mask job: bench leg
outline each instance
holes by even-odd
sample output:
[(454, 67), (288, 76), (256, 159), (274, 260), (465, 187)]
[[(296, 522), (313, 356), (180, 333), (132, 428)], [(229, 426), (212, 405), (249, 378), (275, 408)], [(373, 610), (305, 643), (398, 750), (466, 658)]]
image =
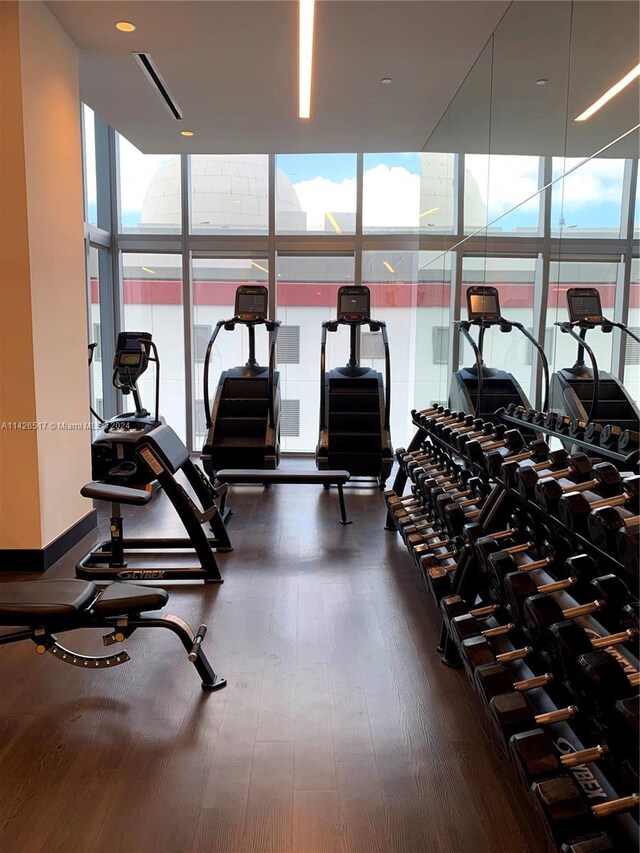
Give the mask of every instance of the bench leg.
[(340, 509), (341, 519), (340, 523), (343, 525), (347, 525), (353, 523), (347, 519), (346, 512), (343, 489), (343, 485), (340, 483), (337, 484)]

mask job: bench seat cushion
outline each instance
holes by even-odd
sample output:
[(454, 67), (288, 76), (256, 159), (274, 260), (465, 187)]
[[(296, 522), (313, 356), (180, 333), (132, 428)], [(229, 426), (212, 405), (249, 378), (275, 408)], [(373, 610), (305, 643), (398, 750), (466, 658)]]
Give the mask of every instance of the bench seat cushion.
[(166, 590), (125, 583), (115, 582), (106, 587), (98, 599), (93, 609), (97, 616), (116, 616), (160, 609), (166, 605), (169, 596)]
[(216, 477), (219, 481), (229, 483), (278, 483), (301, 484), (344, 484), (351, 478), (349, 472), (345, 470), (326, 470), (318, 471), (308, 470), (298, 471), (259, 469), (221, 469), (216, 472)]
[(93, 582), (74, 579), (68, 580), (46, 580), (0, 583), (0, 624), (16, 626), (20, 625), (37, 626), (68, 619), (73, 622), (73, 616), (87, 609), (98, 594), (98, 587)]
[(85, 497), (103, 501), (122, 503), (133, 505), (143, 505), (149, 502), (152, 496), (151, 492), (146, 490), (111, 484), (104, 483), (99, 481), (93, 481), (82, 487), (80, 491), (81, 495)]

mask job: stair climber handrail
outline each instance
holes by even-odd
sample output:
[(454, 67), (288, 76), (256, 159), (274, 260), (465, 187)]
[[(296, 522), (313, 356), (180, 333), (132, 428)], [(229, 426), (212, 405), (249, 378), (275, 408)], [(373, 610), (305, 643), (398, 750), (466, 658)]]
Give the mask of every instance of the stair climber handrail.
[(222, 320), (218, 321), (208, 343), (205, 355), (203, 378), (203, 398), (205, 417), (205, 421), (207, 430), (211, 428), (212, 424), (209, 391), (209, 372), (211, 352), (215, 341), (221, 328), (235, 323), (237, 319), (235, 317), (228, 320)]
[(281, 321), (270, 321), (266, 323), (266, 327), (269, 332), (270, 343), (269, 356), (268, 385), (269, 417), (269, 427), (275, 430), (274, 393), (274, 373), (276, 365), (276, 344)]
[(325, 397), (325, 383), (326, 361), (326, 351), (327, 333), (329, 326), (334, 325), (331, 321), (324, 321), (322, 325), (320, 360), (320, 431), (324, 430), (326, 426)]
[(391, 376), (390, 351), (386, 325), (385, 321), (376, 321), (376, 324), (379, 328), (381, 332), (385, 354), (385, 400), (384, 423), (384, 431), (390, 432), (390, 406), (391, 384)]
[(567, 333), (577, 341), (579, 345), (579, 352), (586, 351), (591, 361), (593, 373), (593, 388), (592, 399), (590, 409), (586, 419), (587, 425), (595, 414), (597, 405), (599, 398), (599, 371), (596, 359), (592, 349), (586, 342), (586, 328), (582, 328), (580, 336), (575, 332), (570, 322), (564, 321), (555, 323), (563, 333)]

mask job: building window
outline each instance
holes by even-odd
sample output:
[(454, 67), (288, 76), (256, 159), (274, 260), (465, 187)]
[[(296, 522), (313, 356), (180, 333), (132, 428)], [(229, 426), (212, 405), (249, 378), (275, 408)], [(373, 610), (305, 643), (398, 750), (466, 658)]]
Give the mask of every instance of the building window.
[(448, 360), (449, 336), (450, 332), (449, 327), (443, 326), (435, 326), (433, 329), (433, 364), (447, 364)]
[(281, 402), (281, 417), (280, 428), (281, 436), (286, 437), (298, 437), (300, 433), (300, 399), (283, 399)]
[[(640, 344), (628, 335), (625, 335), (626, 340), (625, 353), (625, 365), (640, 365)], [(630, 326), (629, 329), (634, 335), (640, 335), (640, 327), (634, 327)]]
[(97, 344), (93, 352), (93, 360), (98, 361), (102, 361), (101, 350), (101, 323), (93, 323), (93, 337), (91, 342)]
[(365, 332), (361, 332), (360, 353), (361, 358), (366, 359), (384, 359), (384, 346), (381, 333)]
[(194, 324), (193, 331), (194, 358), (195, 362), (200, 363), (204, 362), (208, 343), (212, 333), (212, 325), (202, 325)]
[(278, 331), (277, 346), (277, 362), (280, 364), (300, 364), (300, 325), (282, 325)]

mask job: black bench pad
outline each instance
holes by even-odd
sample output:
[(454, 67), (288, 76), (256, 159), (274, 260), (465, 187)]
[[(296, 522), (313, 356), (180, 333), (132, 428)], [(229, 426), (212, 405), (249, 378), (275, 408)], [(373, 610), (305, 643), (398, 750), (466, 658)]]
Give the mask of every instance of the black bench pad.
[(323, 484), (344, 484), (351, 478), (347, 470), (298, 471), (249, 469), (222, 469), (216, 472), (216, 478), (222, 482), (231, 483), (271, 483), (310, 484), (316, 483)]
[(167, 590), (139, 586), (126, 583), (113, 582), (105, 588), (93, 608), (97, 616), (115, 616), (161, 609), (166, 605), (169, 597)]
[(73, 579), (69, 580), (46, 580), (0, 583), (0, 625), (45, 625), (49, 622), (69, 619), (88, 608), (97, 595), (99, 590), (94, 582)]
[(85, 497), (105, 501), (122, 503), (140, 506), (148, 503), (152, 497), (152, 493), (145, 490), (93, 481), (87, 484), (81, 488), (81, 495)]

